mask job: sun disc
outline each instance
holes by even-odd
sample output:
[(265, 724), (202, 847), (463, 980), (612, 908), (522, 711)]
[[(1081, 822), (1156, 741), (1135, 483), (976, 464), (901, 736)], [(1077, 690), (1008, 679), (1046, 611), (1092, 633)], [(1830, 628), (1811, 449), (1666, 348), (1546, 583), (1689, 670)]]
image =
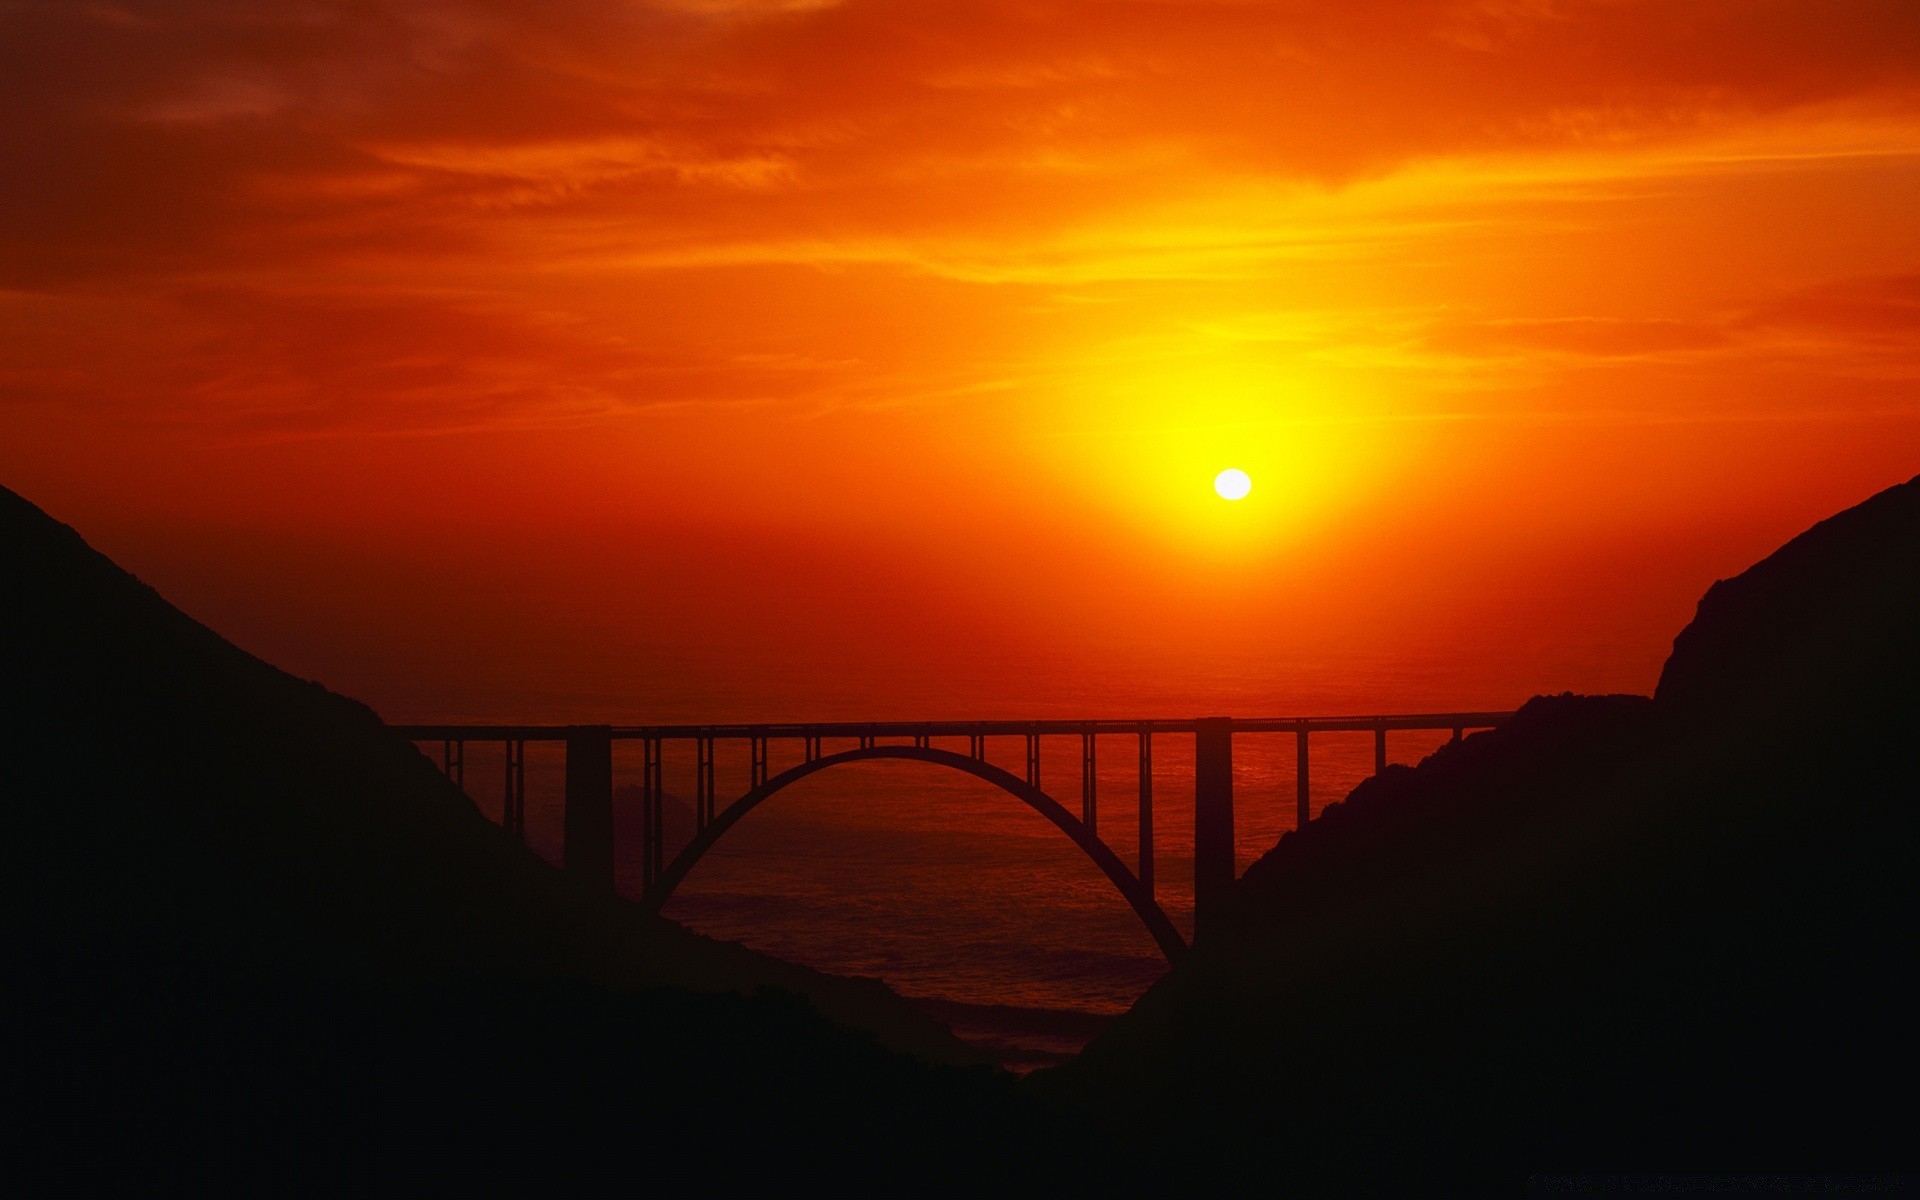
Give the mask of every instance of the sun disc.
[(1248, 495), (1251, 489), (1251, 480), (1246, 472), (1237, 468), (1230, 468), (1219, 472), (1214, 481), (1214, 489), (1221, 498), (1231, 501), (1237, 501)]

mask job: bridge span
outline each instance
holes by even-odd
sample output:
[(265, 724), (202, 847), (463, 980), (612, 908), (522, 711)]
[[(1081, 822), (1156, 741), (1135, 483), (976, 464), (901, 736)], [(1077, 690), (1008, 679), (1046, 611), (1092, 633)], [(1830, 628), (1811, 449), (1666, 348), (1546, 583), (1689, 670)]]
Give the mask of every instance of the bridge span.
[[(525, 746), (529, 741), (565, 744), (564, 866), (611, 890), (614, 882), (613, 743), (630, 740), (643, 744), (641, 791), (642, 904), (658, 910), (710, 848), (753, 809), (792, 783), (839, 764), (876, 759), (902, 759), (942, 765), (990, 782), (1043, 814), (1101, 868), (1172, 961), (1184, 954), (1188, 944), (1155, 899), (1152, 755), (1155, 737), (1194, 737), (1194, 938), (1204, 938), (1235, 878), (1233, 747), (1237, 736), (1292, 735), (1296, 743), (1296, 825), (1309, 823), (1310, 738), (1313, 733), (1373, 733), (1375, 773), (1386, 767), (1388, 733), (1407, 730), (1450, 731), (1456, 741), (1469, 730), (1493, 727), (1512, 714), (1503, 711), (1366, 716), (1115, 720), (852, 722), (627, 726), (439, 724), (396, 726), (397, 732), (418, 743), (440, 743), (443, 770), (464, 789), (466, 743), (504, 743), (503, 823), (509, 831), (525, 837)], [(1117, 736), (1137, 738), (1138, 781), (1132, 797), (1137, 823), (1137, 860), (1131, 868), (1099, 835), (1096, 739)], [(669, 743), (691, 744), (696, 780), (694, 837), (669, 860), (666, 856), (662, 765)], [(1041, 739), (1080, 739), (1080, 810), (1077, 816), (1041, 785)], [(722, 742), (744, 749), (750, 772), (747, 791), (721, 805), (715, 782), (715, 759)], [(988, 740), (1012, 738), (1023, 741), (1025, 770), (1018, 775), (988, 760)], [(799, 743), (801, 762), (770, 775), (768, 747), (773, 742)]]

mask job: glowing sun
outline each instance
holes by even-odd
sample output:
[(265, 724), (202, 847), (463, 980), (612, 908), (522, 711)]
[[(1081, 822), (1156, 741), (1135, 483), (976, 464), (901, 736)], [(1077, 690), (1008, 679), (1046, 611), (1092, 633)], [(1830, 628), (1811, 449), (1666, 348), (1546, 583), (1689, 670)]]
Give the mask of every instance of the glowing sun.
[(1246, 472), (1237, 468), (1230, 468), (1219, 472), (1213, 483), (1214, 490), (1221, 498), (1231, 501), (1237, 501), (1247, 496), (1251, 489), (1251, 480)]

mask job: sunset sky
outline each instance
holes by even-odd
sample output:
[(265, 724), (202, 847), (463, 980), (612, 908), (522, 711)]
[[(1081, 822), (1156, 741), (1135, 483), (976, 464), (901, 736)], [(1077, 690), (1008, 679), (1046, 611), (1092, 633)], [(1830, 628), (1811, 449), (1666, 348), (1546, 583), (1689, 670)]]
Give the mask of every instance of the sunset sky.
[[(1483, 0), (1468, 2), (621, 0), (0, 2), (0, 478), (246, 647), (405, 719), (657, 719), (1396, 710), (1511, 705), (1540, 690), (1646, 690), (1699, 593), (1815, 520), (1920, 471), (1920, 6), (1909, 0)], [(1210, 486), (1222, 467), (1248, 471), (1253, 494), (1229, 505)]]

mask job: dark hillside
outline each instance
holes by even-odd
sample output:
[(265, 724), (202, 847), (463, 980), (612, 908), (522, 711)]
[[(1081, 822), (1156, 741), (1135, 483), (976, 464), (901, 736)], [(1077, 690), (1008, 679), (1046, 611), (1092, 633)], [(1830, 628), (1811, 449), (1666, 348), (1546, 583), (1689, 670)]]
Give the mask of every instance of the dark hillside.
[(1415, 768), (1392, 768), (1255, 863), (1238, 886), (1233, 927), (1194, 955), (1046, 1087), (1098, 1104), (1125, 1095), (1112, 1112), (1165, 1162), (1240, 1163), (1252, 1147), (1279, 1172), (1341, 1189), (1451, 1176), (1512, 1183), (1534, 1171), (1884, 1169), (1908, 1160), (1913, 1070), (1916, 809), (1920, 796), (1920, 482), (1908, 482), (1816, 527), (1737, 579), (1716, 584), (1677, 643), (1657, 696), (1536, 698), (1506, 726), (1446, 747)]
[(581, 890), (492, 825), (433, 766), (364, 707), (257, 661), (182, 614), (18, 496), (0, 489), (0, 765), (12, 849), (7, 977), (20, 1011), (10, 1061), (38, 1142), (82, 1171), (179, 1161), (238, 1163), (226, 1146), (342, 1146), (426, 1156), (445, 1169), (516, 1152), (564, 1176), (567, 1145), (670, 1144), (684, 1156), (753, 1128), (718, 1166), (747, 1175), (766, 1155), (809, 1154), (879, 1170), (910, 1155), (938, 1155), (985, 1106), (1011, 1104), (1010, 1083), (983, 1072), (935, 1069), (922, 1060), (963, 1061), (969, 1052), (874, 981), (839, 980), (696, 936), (620, 901)]
[(1873, 719), (1873, 709), (1911, 707), (1915, 693), (1914, 663), (1920, 662), (1920, 624), (1914, 604), (1920, 581), (1920, 480), (1886, 491), (1813, 527), (1740, 576), (1714, 584), (1699, 603), (1696, 619), (1678, 635), (1655, 695), (1672, 720), (1727, 727), (1754, 722), (1776, 728), (1806, 720), (1822, 726)]

